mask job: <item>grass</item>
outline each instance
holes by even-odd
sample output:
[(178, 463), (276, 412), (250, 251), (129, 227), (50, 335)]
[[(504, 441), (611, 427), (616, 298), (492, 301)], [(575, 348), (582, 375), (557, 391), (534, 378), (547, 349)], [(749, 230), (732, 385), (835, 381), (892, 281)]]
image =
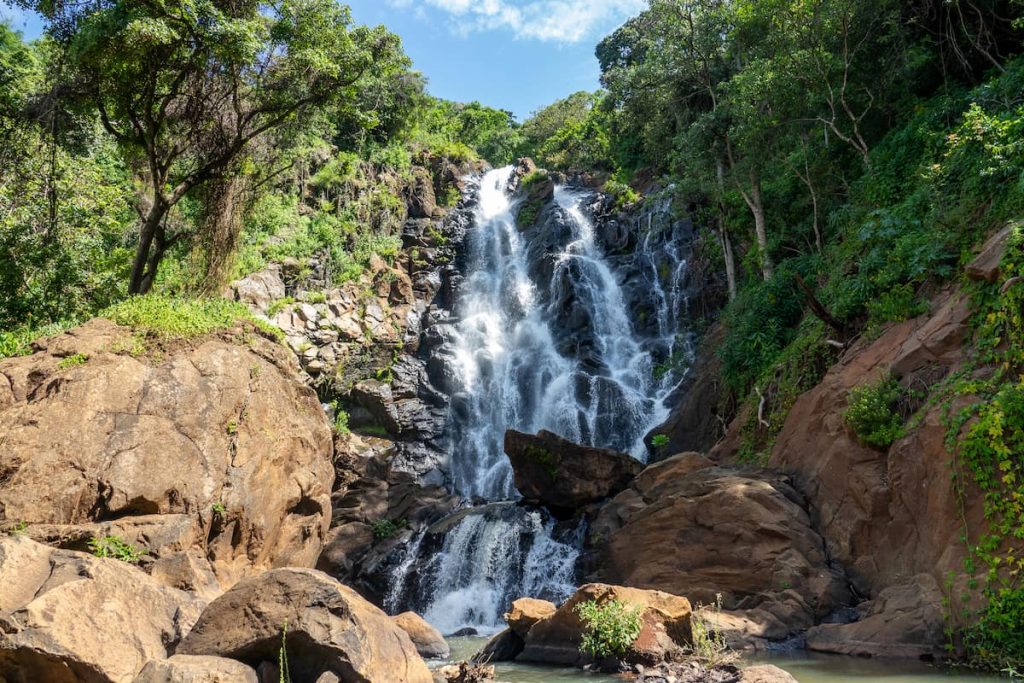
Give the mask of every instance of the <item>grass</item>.
[(274, 338), (281, 339), (282, 333), (276, 327), (255, 318), (243, 304), (221, 299), (192, 299), (152, 294), (144, 296), (133, 297), (106, 309), (100, 315), (115, 323), (163, 340), (186, 340), (233, 328), (240, 322), (249, 322)]
[(90, 358), (87, 354), (79, 353), (64, 358), (58, 362), (58, 369), (64, 370), (80, 366), (86, 364)]

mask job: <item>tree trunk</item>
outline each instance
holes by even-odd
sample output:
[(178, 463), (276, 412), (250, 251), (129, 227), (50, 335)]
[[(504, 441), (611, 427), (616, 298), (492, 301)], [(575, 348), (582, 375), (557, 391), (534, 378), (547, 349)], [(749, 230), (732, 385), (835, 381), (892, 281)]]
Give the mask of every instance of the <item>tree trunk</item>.
[(132, 295), (144, 294), (149, 288), (144, 286), (148, 267), (150, 263), (152, 246), (169, 209), (158, 197), (152, 203), (146, 212), (140, 228), (140, 237), (131, 271), (128, 292)]
[(237, 251), (237, 244), (242, 228), (242, 220), (244, 212), (242, 198), (244, 186), (243, 180), (232, 173), (230, 176), (212, 181), (205, 187), (202, 246), (204, 252), (205, 270), (200, 289), (203, 293), (213, 295), (218, 293), (228, 279)]
[(766, 222), (760, 178), (757, 171), (751, 169), (750, 176), (751, 187), (749, 193), (743, 192), (744, 198), (754, 217), (756, 238), (760, 254), (763, 279), (768, 280), (773, 276), (774, 266), (768, 250), (768, 244)]
[(725, 263), (729, 300), (734, 301), (737, 295), (737, 283), (734, 252), (732, 247), (731, 240), (723, 225), (718, 233), (720, 243), (722, 250)]

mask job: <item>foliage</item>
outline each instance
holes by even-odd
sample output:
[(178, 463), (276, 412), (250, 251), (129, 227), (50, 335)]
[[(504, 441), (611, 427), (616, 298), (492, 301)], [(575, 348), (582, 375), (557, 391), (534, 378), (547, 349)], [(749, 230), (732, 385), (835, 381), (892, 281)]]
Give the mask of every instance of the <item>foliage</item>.
[(706, 608), (699, 605), (691, 622), (692, 640), (690, 648), (694, 656), (708, 666), (712, 668), (735, 661), (737, 657), (736, 653), (730, 651), (724, 635), (721, 631), (716, 631), (705, 615), (705, 612), (710, 612), (716, 615), (720, 615), (722, 610), (722, 595), (718, 594), (714, 605)]
[(255, 325), (265, 332), (274, 336), (281, 333), (265, 322), (255, 319), (243, 304), (222, 299), (187, 299), (151, 294), (130, 298), (101, 312), (101, 316), (121, 325), (142, 333), (164, 340), (189, 339), (233, 328), (241, 322), (247, 321)]
[(596, 659), (611, 657), (621, 658), (626, 655), (641, 632), (644, 609), (643, 605), (630, 605), (613, 599), (599, 603), (593, 600), (580, 603), (574, 608), (581, 620), (585, 629), (581, 639), (580, 650)]
[(670, 440), (669, 436), (665, 434), (655, 434), (651, 439), (651, 444), (654, 448), (659, 450), (665, 448), (669, 444)]
[(848, 395), (848, 408), (843, 414), (844, 419), (857, 435), (863, 443), (878, 448), (886, 449), (904, 433), (904, 421), (898, 409), (899, 404), (904, 395), (904, 390), (893, 377), (884, 377), (874, 383), (855, 388)]
[(90, 358), (87, 354), (79, 353), (61, 359), (58, 363), (58, 369), (63, 370), (80, 366), (86, 364)]
[(396, 535), (399, 531), (407, 526), (407, 522), (405, 519), (393, 520), (386, 518), (382, 518), (372, 522), (371, 526), (374, 537), (378, 540), (385, 540), (391, 538)]
[(148, 554), (147, 550), (137, 548), (120, 537), (113, 535), (93, 538), (89, 541), (89, 548), (96, 557), (105, 558), (112, 558), (132, 564), (138, 564), (144, 556)]

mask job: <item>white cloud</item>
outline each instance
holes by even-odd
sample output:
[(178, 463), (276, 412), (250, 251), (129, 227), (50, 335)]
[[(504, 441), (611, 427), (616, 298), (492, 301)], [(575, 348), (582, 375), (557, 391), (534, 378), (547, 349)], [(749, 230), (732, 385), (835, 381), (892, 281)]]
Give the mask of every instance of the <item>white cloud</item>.
[(599, 31), (609, 30), (625, 19), (644, 9), (647, 0), (521, 0), (517, 2), (513, 0), (388, 0), (395, 7), (422, 9), (427, 6), (449, 13), (456, 32), (464, 34), (486, 30), (510, 30), (517, 38), (566, 43), (575, 43), (591, 38)]

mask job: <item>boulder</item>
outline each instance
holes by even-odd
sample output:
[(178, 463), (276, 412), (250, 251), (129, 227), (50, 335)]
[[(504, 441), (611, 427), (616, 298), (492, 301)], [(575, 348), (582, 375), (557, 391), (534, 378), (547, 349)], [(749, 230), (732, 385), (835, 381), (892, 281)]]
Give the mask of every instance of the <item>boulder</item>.
[(286, 297), (286, 286), (282, 279), (281, 267), (277, 264), (272, 264), (263, 270), (232, 283), (229, 287), (230, 298), (245, 304), (255, 311), (265, 314), (273, 303)]
[(133, 683), (258, 683), (257, 674), (252, 668), (240, 662), (230, 659), (216, 657), (176, 655), (168, 659), (150, 661), (135, 679)]
[(529, 501), (564, 510), (574, 510), (607, 498), (623, 490), (643, 468), (642, 464), (628, 455), (607, 449), (584, 446), (571, 442), (549, 431), (541, 431), (536, 436), (510, 430), (505, 433), (504, 448), (513, 468), (516, 488)]
[(563, 665), (584, 665), (592, 659), (579, 651), (585, 626), (575, 608), (583, 602), (594, 601), (600, 604), (613, 600), (631, 606), (643, 607), (641, 632), (623, 661), (631, 663), (650, 664), (681, 659), (685, 648), (691, 641), (691, 606), (687, 599), (663, 592), (600, 584), (586, 584), (553, 613), (534, 624), (525, 638), (525, 648), (516, 660)]
[(461, 663), (441, 667), (434, 672), (435, 683), (489, 683), (495, 681), (495, 667), (484, 664), (476, 664), (468, 662), (459, 662)]
[(276, 661), (284, 639), (291, 673), (295, 679), (313, 681), (330, 672), (346, 683), (431, 683), (432, 677), (408, 635), (380, 610), (353, 591), (318, 570), (276, 569), (242, 581), (207, 607), (192, 630), (176, 649), (177, 654), (222, 656), (238, 660), (255, 667), (264, 661)]
[(409, 218), (418, 219), (434, 217), (438, 210), (437, 202), (432, 178), (430, 173), (427, 169), (415, 166), (412, 170), (412, 177), (406, 189), (406, 201)]
[(531, 627), (539, 621), (552, 615), (558, 608), (549, 601), (530, 598), (520, 598), (512, 603), (510, 611), (504, 614), (505, 621), (514, 632), (521, 637), (525, 638)]
[(807, 634), (807, 648), (813, 651), (857, 656), (937, 659), (943, 657), (946, 621), (944, 617), (943, 593), (935, 579), (930, 574), (922, 574), (903, 584), (887, 587), (875, 599), (858, 605), (859, 620), (846, 624), (823, 624), (810, 629)]
[[(0, 529), (26, 524), (28, 535), (80, 550), (92, 536), (113, 534), (146, 548), (149, 559), (162, 559), (195, 549), (209, 564), (223, 588), (246, 575), (281, 565), (311, 566), (316, 560), (330, 520), (330, 492), (333, 479), (331, 430), (314, 392), (299, 381), (296, 363), (287, 350), (245, 328), (166, 346), (158, 353), (142, 353), (131, 331), (100, 319), (37, 344), (34, 355), (0, 361), (0, 375), (11, 389), (6, 401), (0, 395), (0, 432), (5, 436), (0, 461)], [(69, 364), (63, 360), (74, 356), (85, 361)]]
[(480, 651), (473, 656), (472, 661), (476, 663), (482, 663), (512, 661), (523, 651), (525, 644), (524, 639), (509, 627), (494, 635)]
[(447, 658), (450, 654), (450, 649), (442, 634), (415, 612), (407, 611), (391, 618), (395, 624), (409, 636), (419, 654), (425, 658)]
[(41, 545), (23, 536), (0, 536), (0, 682), (45, 681), (49, 683), (131, 683), (149, 660), (164, 659), (197, 619), (203, 605), (193, 596), (162, 585), (129, 563)]
[(742, 679), (743, 683), (797, 683), (797, 679), (787, 672), (776, 666), (772, 665), (758, 665), (742, 669)]
[(1001, 262), (1012, 234), (1015, 230), (1020, 230), (1021, 226), (1012, 224), (1005, 227), (988, 239), (974, 259), (966, 266), (966, 274), (969, 279), (993, 283), (999, 279)]
[(683, 454), (647, 467), (627, 489), (603, 506), (590, 529), (593, 567), (589, 578), (683, 595), (700, 604), (713, 605), (720, 601), (726, 610), (746, 609), (746, 617), (763, 625), (750, 631), (777, 640), (809, 627), (850, 600), (842, 572), (830, 566), (823, 539), (812, 527), (804, 499), (785, 476), (761, 470), (724, 468), (697, 454)]

